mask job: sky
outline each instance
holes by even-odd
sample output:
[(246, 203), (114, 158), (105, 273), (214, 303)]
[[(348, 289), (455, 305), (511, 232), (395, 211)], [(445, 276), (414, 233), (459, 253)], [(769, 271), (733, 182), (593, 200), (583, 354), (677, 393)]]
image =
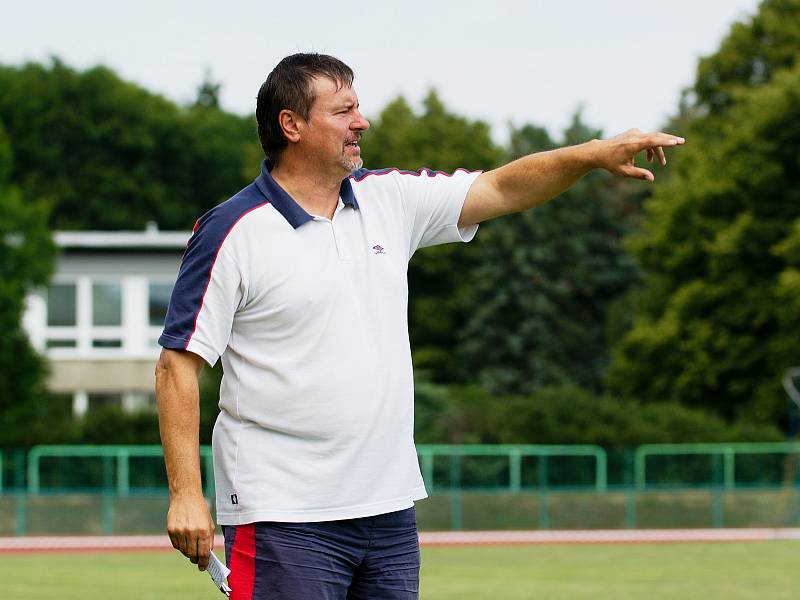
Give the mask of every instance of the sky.
[(348, 0), (291, 2), (183, 0), (101, 0), (41, 1), (0, 0), (0, 63), (16, 65), (28, 60), (43, 62), (52, 54), (78, 69), (105, 64), (125, 78), (183, 104), (192, 101), (206, 73), (221, 84), (221, 106), (239, 114), (253, 113), (258, 87), (281, 57), (299, 51), (329, 52), (347, 62), (356, 72), (355, 86), (364, 114), (374, 118), (390, 100), (401, 94), (416, 108), (429, 89), (435, 88), (447, 106), (457, 113), (489, 122), (496, 141), (507, 140), (509, 123), (543, 125), (557, 138), (581, 105), (585, 122), (611, 135), (633, 127), (645, 130), (659, 129), (676, 110), (682, 89), (692, 84), (699, 57), (713, 53), (734, 22), (747, 19), (757, 10), (758, 0), (675, 0), (652, 2), (642, 0), (454, 1), (355, 2)]

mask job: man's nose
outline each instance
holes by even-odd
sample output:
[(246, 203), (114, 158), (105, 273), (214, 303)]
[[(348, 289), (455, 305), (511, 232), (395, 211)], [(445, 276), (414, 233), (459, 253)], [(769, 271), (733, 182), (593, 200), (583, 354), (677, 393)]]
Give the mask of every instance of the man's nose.
[(357, 117), (351, 125), (351, 129), (362, 131), (367, 131), (370, 127), (370, 122), (359, 112), (357, 112)]

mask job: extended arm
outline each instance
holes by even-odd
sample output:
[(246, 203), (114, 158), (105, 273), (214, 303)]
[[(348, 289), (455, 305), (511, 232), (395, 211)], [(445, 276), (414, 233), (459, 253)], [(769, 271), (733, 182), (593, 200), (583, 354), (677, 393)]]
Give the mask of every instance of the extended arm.
[(202, 570), (206, 569), (213, 544), (215, 527), (202, 492), (199, 451), (199, 390), (198, 379), (204, 360), (192, 352), (163, 349), (156, 366), (156, 393), (159, 416), (159, 425), (169, 483), (170, 503), (167, 519), (167, 530), (173, 546), (185, 555)]
[(594, 168), (603, 168), (617, 175), (653, 181), (653, 175), (650, 171), (634, 166), (634, 156), (643, 150), (647, 150), (647, 159), (650, 163), (655, 156), (663, 166), (667, 163), (662, 147), (681, 145), (685, 140), (681, 137), (659, 132), (646, 134), (634, 129), (607, 140), (595, 140), (582, 144), (529, 155), (482, 174), (475, 180), (466, 197), (458, 225), (464, 227), (496, 217), (528, 209), (543, 203), (565, 191)]

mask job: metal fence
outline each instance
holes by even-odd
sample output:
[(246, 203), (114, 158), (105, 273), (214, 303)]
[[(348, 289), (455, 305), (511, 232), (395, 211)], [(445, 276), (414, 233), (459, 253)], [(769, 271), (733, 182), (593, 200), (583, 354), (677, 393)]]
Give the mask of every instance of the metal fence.
[[(430, 498), (416, 506), (421, 529), (536, 529), (747, 526), (774, 527), (800, 524), (800, 443), (767, 443), (763, 444), (661, 444), (608, 452), (599, 446), (490, 445), (419, 445), (418, 457)], [(100, 533), (147, 533), (163, 531), (168, 498), (161, 446), (40, 446), (27, 450), (0, 451), (0, 535)], [(211, 447), (201, 447), (204, 493), (209, 500), (214, 497)]]

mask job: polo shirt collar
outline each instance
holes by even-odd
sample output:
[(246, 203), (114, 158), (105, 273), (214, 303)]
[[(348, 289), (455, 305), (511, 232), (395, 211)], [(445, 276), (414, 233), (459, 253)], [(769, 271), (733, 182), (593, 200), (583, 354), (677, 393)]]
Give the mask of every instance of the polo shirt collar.
[[(255, 182), (260, 191), (291, 225), (296, 229), (314, 218), (306, 212), (272, 177), (270, 172), (274, 165), (268, 160), (263, 160), (261, 167), (261, 172)], [(355, 209), (359, 209), (350, 181), (350, 177), (345, 177), (342, 182), (340, 188), (340, 196), (344, 204)]]

